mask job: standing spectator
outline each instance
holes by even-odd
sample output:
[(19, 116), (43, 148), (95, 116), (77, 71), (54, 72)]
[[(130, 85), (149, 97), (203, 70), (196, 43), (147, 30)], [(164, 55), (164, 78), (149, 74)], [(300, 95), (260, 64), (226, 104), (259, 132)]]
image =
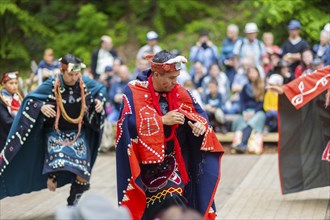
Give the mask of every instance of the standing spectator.
[(273, 67), (271, 63), (270, 56), (273, 54), (281, 54), (281, 50), (279, 46), (273, 44), (274, 40), (273, 34), (270, 32), (265, 32), (263, 35), (262, 39), (265, 46), (266, 53), (264, 57), (263, 56), (263, 61), (264, 73), (267, 75), (270, 70)]
[(247, 57), (252, 59), (254, 63), (252, 64), (258, 68), (261, 77), (264, 78), (264, 72), (262, 66), (262, 59), (265, 54), (265, 49), (264, 45), (261, 41), (257, 39), (258, 29), (257, 25), (254, 23), (247, 23), (245, 26), (245, 30), (246, 38), (237, 41), (234, 48), (235, 62), (235, 67), (239, 66), (243, 57)]
[(248, 69), (248, 78), (249, 82), (243, 88), (240, 99), (243, 113), (238, 119), (233, 122), (233, 130), (235, 131), (235, 135), (232, 147), (238, 153), (243, 153), (247, 151), (248, 140), (253, 130), (260, 134), (262, 134), (265, 123), (265, 114), (263, 110), (264, 86), (263, 80), (262, 80), (258, 69), (254, 67)]
[(145, 45), (139, 49), (138, 53), (137, 54), (137, 58), (136, 56), (137, 61), (144, 59), (147, 54), (155, 54), (161, 51), (162, 50), (160, 46), (158, 46), (158, 37), (159, 37), (157, 33), (153, 31), (149, 31), (146, 36), (147, 40), (147, 45)]
[(297, 66), (294, 73), (296, 78), (300, 77), (302, 75), (308, 74), (312, 72), (313, 72), (312, 66), (313, 60), (313, 51), (309, 49), (307, 49), (303, 51), (301, 55), (302, 58), (301, 59), (300, 65)]
[[(218, 61), (218, 50), (216, 46), (211, 42), (207, 33), (204, 32), (200, 34), (200, 37), (198, 41), (195, 46), (192, 47), (190, 51), (190, 59), (193, 63), (200, 62), (204, 65), (206, 69), (208, 69), (212, 63), (217, 63)], [(192, 69), (192, 73), (194, 74), (195, 69)]]
[(198, 90), (202, 87), (202, 83), (204, 78), (207, 74), (207, 71), (205, 67), (201, 62), (197, 61), (198, 62), (194, 63), (193, 67), (195, 71), (194, 75), (193, 73), (192, 79), (196, 89)]
[(125, 88), (130, 80), (130, 73), (128, 68), (126, 65), (122, 65), (119, 69), (119, 81), (114, 82), (111, 87), (109, 95), (110, 101), (114, 107), (111, 112), (108, 116), (107, 118), (109, 122), (113, 123), (117, 121), (118, 120), (121, 104), (123, 100), (123, 93)]
[(95, 80), (98, 80), (101, 74), (103, 73), (106, 66), (113, 66), (114, 59), (117, 57), (117, 53), (113, 48), (112, 39), (110, 36), (104, 35), (101, 38), (100, 44), (100, 48), (96, 50), (92, 53), (91, 65), (91, 69), (93, 76)]
[(210, 93), (209, 88), (208, 90), (210, 80), (211, 81), (216, 81), (217, 83), (218, 92), (219, 92), (222, 98), (223, 105), (228, 99), (230, 95), (230, 84), (226, 74), (221, 71), (219, 65), (216, 63), (215, 63), (211, 65), (209, 69), (209, 74), (203, 79), (202, 84), (204, 98)]
[(49, 78), (56, 74), (60, 72), (60, 63), (54, 58), (54, 54), (53, 49), (49, 48), (47, 48), (46, 50), (45, 48), (43, 59), (39, 64), (36, 72), (35, 73), (36, 77), (37, 75), (38, 85), (40, 85)]
[(236, 71), (234, 65), (234, 56), (233, 52), (235, 44), (239, 38), (239, 30), (238, 26), (234, 24), (230, 24), (227, 28), (227, 39), (224, 40), (222, 44), (220, 58), (220, 66), (224, 65), (225, 67), (225, 72), (229, 80), (231, 86), (233, 82)]
[(300, 36), (301, 25), (299, 21), (297, 20), (291, 20), (288, 26), (289, 36), (288, 40), (282, 45), (282, 52), (283, 60), (289, 63), (290, 67), (290, 72), (293, 74), (301, 59), (301, 54), (305, 49), (309, 48), (309, 44), (303, 39)]
[[(278, 109), (278, 93), (270, 89), (268, 89), (265, 94), (263, 107), (266, 115), (265, 130), (265, 132), (275, 132), (277, 131)], [(281, 75), (277, 74), (272, 74), (274, 75), (271, 75), (268, 81), (268, 85), (271, 86), (277, 85), (278, 86), (282, 86), (283, 84), (283, 78)]]
[(209, 92), (206, 96), (205, 101), (205, 110), (207, 114), (211, 124), (216, 132), (222, 131), (221, 132), (226, 134), (227, 130), (224, 125), (225, 121), (224, 114), (222, 109), (223, 103), (221, 94), (219, 92), (218, 84), (216, 80), (212, 80), (208, 82), (208, 88)]

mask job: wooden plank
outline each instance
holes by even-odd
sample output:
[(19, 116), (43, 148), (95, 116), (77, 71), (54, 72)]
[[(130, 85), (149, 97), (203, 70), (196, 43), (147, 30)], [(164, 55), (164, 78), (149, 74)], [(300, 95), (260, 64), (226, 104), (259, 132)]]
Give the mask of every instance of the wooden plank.
[[(220, 133), (216, 133), (216, 135), (218, 139), (221, 143), (231, 143), (233, 140), (234, 136), (234, 132), (229, 132), (225, 134)], [(271, 133), (267, 133), (263, 134), (264, 140), (264, 142), (271, 142), (273, 143), (278, 142), (278, 132), (269, 132)]]

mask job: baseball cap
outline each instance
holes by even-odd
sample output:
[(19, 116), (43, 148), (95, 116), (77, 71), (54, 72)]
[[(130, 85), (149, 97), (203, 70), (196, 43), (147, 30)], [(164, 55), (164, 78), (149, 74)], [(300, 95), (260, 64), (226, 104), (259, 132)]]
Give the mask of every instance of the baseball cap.
[(113, 70), (112, 66), (108, 65), (107, 65), (104, 70), (104, 72), (108, 71), (112, 71)]
[(157, 33), (153, 31), (149, 31), (146, 36), (148, 41), (151, 40), (157, 40), (158, 38), (158, 34)]
[(256, 24), (257, 23), (248, 23), (245, 25), (245, 29), (244, 32), (247, 33), (254, 33), (258, 32), (258, 28)]
[(301, 29), (301, 25), (299, 21), (297, 20), (291, 20), (288, 26), (289, 31), (290, 30), (297, 29)]

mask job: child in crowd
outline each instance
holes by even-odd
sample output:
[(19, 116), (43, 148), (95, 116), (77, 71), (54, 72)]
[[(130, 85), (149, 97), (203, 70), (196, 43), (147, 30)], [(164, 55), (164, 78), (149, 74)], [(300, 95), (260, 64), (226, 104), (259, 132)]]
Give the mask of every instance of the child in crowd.
[(19, 109), (22, 99), (18, 92), (18, 72), (13, 72), (9, 73), (6, 73), (2, 75), (1, 82), (2, 88), (0, 91), (0, 123), (1, 127), (0, 138), (0, 151), (2, 150), (4, 146), (12, 124), (17, 113)]
[(228, 132), (224, 125), (225, 121), (224, 114), (222, 108), (223, 103), (222, 101), (222, 97), (218, 90), (218, 85), (217, 81), (214, 80), (210, 80), (208, 84), (208, 88), (209, 92), (207, 95), (205, 99), (205, 110), (207, 114), (211, 124), (216, 132), (220, 132), (224, 133)]
[[(272, 90), (267, 90), (265, 94), (263, 107), (266, 115), (266, 119), (264, 132), (276, 132), (277, 130), (278, 109), (278, 93)], [(283, 84), (283, 77), (278, 74), (274, 74), (269, 77), (268, 81), (268, 85), (273, 86), (273, 85), (282, 86)]]

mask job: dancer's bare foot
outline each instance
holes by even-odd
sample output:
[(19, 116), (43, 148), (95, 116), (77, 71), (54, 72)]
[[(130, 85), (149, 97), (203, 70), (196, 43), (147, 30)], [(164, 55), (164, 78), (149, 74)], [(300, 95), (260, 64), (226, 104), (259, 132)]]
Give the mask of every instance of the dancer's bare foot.
[(55, 180), (54, 182), (54, 179), (50, 178), (48, 178), (47, 182), (47, 186), (49, 190), (54, 192), (56, 190), (57, 186), (57, 181)]

